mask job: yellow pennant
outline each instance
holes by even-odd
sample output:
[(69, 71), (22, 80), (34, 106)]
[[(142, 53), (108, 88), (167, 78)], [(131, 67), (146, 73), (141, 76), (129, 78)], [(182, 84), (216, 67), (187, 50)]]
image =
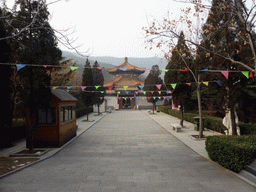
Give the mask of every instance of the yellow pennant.
[(203, 82), (203, 85), (204, 83), (207, 87), (209, 83), (210, 82)]
[(124, 90), (126, 91), (129, 86), (123, 86)]
[(159, 94), (161, 94), (161, 91), (158, 91)]

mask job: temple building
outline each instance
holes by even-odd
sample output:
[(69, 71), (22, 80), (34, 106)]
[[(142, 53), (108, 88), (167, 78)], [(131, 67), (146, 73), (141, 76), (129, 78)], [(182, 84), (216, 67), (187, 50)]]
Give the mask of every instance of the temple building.
[(137, 67), (128, 63), (128, 59), (126, 56), (124, 63), (120, 65), (113, 68), (106, 68), (109, 74), (113, 75), (113, 80), (105, 82), (103, 86), (108, 88), (106, 92), (106, 108), (122, 109), (124, 108), (133, 109), (152, 108), (152, 104), (148, 102), (143, 92), (144, 82), (143, 80), (139, 79), (139, 75), (143, 74), (147, 69)]

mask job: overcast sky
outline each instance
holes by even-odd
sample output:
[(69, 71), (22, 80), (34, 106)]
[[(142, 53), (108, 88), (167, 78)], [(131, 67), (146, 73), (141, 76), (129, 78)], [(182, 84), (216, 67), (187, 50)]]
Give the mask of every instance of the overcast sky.
[[(144, 57), (161, 56), (163, 55), (160, 50), (156, 49), (149, 50), (144, 48), (147, 46), (144, 39), (142, 27), (147, 27), (147, 19), (150, 23), (155, 18), (161, 20), (167, 15), (168, 11), (179, 17), (181, 5), (171, 0), (61, 0), (63, 1), (49, 5), (48, 9), (51, 14), (50, 24), (54, 29), (63, 30), (71, 27), (75, 27), (76, 32), (69, 37), (71, 39), (77, 39), (76, 43), (72, 44), (75, 46), (83, 44), (78, 50), (80, 52), (84, 52), (89, 49), (91, 56), (138, 57)], [(55, 1), (56, 0), (47, 0), (47, 3)], [(68, 49), (58, 44), (64, 50)], [(14, 0), (6, 0), (10, 2)]]

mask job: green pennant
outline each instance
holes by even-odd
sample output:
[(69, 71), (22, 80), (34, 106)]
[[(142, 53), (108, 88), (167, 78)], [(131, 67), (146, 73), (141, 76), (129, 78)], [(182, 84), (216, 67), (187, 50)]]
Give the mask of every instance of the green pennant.
[(249, 71), (241, 71), (243, 75), (245, 75), (249, 80)]
[(143, 91), (144, 95), (146, 94), (146, 91)]
[(97, 89), (101, 86), (95, 86), (96, 90)]
[(156, 98), (157, 97), (153, 97), (154, 101)]
[(101, 91), (101, 93), (104, 93), (104, 91)]
[(80, 67), (71, 66), (70, 68), (72, 71), (78, 69)]
[(177, 84), (171, 84), (171, 85), (173, 88), (174, 90)]

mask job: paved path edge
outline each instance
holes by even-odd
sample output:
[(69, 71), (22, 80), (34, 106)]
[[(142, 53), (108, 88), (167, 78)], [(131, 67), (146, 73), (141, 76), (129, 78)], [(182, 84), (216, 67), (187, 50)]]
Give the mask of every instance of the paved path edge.
[(168, 132), (173, 136), (180, 141), (185, 145), (198, 154), (204, 158), (210, 161), (216, 165), (224, 169), (228, 172), (232, 174), (242, 180), (256, 188), (256, 183), (253, 182), (240, 175), (239, 174), (232, 171), (223, 167), (217, 163), (208, 158), (205, 157), (199, 153), (195, 150), (190, 147), (185, 143), (177, 137), (176, 136), (172, 134), (173, 133), (163, 127), (162, 125), (152, 118), (149, 114), (145, 113), (143, 114), (145, 114), (151, 119), (155, 122), (161, 127)]
[[(54, 152), (47, 154), (49, 153), (45, 153), (48, 155), (44, 157), (43, 157), (40, 159), (36, 161), (26, 165), (14, 170), (15, 171), (12, 171), (2, 175), (0, 175), (0, 179), (1, 179), (7, 176), (24, 169), (28, 167), (38, 163), (47, 159), (57, 154), (58, 153), (68, 145), (78, 138), (78, 137), (86, 131), (90, 129), (93, 125), (99, 121), (107, 115), (109, 114), (107, 113), (103, 114), (99, 119), (94, 121), (90, 126), (81, 132), (69, 141), (63, 145), (59, 148), (52, 148), (55, 149)], [(79, 118), (85, 117), (83, 116)]]

